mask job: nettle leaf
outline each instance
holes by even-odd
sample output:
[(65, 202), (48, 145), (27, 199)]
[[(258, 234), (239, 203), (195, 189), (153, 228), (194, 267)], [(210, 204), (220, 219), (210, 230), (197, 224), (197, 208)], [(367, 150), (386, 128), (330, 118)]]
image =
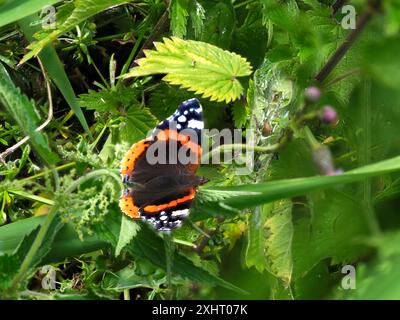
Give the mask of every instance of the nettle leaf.
[(119, 5), (123, 3), (130, 2), (125, 0), (104, 0), (100, 1), (96, 0), (76, 0), (73, 2), (74, 8), (71, 14), (62, 24), (58, 24), (58, 28), (54, 30), (39, 40), (32, 43), (28, 46), (29, 52), (24, 56), (20, 62), (20, 65), (24, 63), (28, 60), (35, 56), (45, 47), (49, 44), (57, 39), (61, 35), (73, 28), (80, 23), (86, 20), (96, 14), (108, 8), (109, 7)]
[(204, 26), (205, 15), (205, 11), (203, 7), (198, 1), (194, 0), (191, 1), (190, 9), (189, 7), (190, 12), (189, 12), (195, 36), (198, 37), (202, 34)]
[(250, 75), (252, 70), (250, 64), (242, 57), (234, 53), (223, 50), (207, 43), (190, 40), (186, 41), (175, 37), (170, 38), (172, 39), (164, 38), (164, 43), (155, 43), (156, 50), (145, 50), (146, 58), (137, 60), (138, 67), (133, 67), (125, 77), (134, 77), (151, 75), (156, 74), (168, 74), (162, 79), (172, 84), (180, 86), (212, 100), (229, 102), (237, 99), (243, 94), (243, 88), (237, 78)]
[(59, 160), (58, 156), (50, 150), (48, 139), (44, 132), (35, 131), (40, 125), (40, 118), (38, 112), (34, 103), (28, 99), (28, 97), (21, 93), (20, 89), (15, 86), (3, 65), (0, 62), (0, 102), (17, 123), (20, 129), (25, 135), (30, 137), (29, 143), (31, 144), (33, 148), (42, 159), (49, 164), (54, 164)]
[(265, 243), (266, 231), (264, 227), (266, 221), (273, 206), (273, 204), (268, 204), (256, 207), (252, 213), (249, 218), (248, 229), (248, 238), (245, 257), (246, 266), (249, 268), (253, 266), (260, 272), (263, 272), (267, 267), (265, 256)]
[(124, 215), (121, 220), (121, 226), (120, 230), (119, 237), (115, 250), (115, 256), (119, 256), (119, 253), (120, 255), (122, 249), (135, 237), (137, 233), (140, 229), (140, 226), (136, 222)]
[(134, 89), (120, 86), (119, 86), (112, 90), (103, 90), (99, 91), (89, 90), (87, 94), (82, 94), (78, 97), (80, 98), (79, 103), (84, 107), (90, 110), (95, 110), (99, 112), (104, 112), (109, 111), (116, 112), (122, 109), (126, 109), (132, 106), (139, 104), (137, 97), (137, 93)]
[(269, 231), (269, 235), (266, 240), (265, 245), (265, 251), (269, 268), (273, 274), (285, 281), (286, 283), (290, 283), (291, 281), (293, 269), (292, 250), (293, 229), (292, 218), (292, 201), (288, 200), (282, 200), (274, 203), (274, 207), (271, 213), (273, 215), (266, 221), (265, 226)]
[(126, 123), (125, 123), (121, 133), (123, 138), (127, 141), (132, 143), (144, 138), (148, 136), (149, 132), (153, 129), (158, 122), (157, 118), (154, 117), (148, 108), (144, 107), (135, 106), (128, 109), (126, 116)]
[(246, 106), (241, 103), (238, 102), (234, 104), (232, 109), (233, 113), (233, 117), (235, 124), (236, 128), (240, 128), (244, 127), (247, 121), (248, 117), (248, 112)]
[(189, 5), (189, 0), (172, 0), (170, 4), (170, 21), (172, 33), (175, 36), (181, 38), (186, 35), (186, 30), (187, 20), (189, 15), (188, 11)]
[(229, 48), (232, 41), (232, 36), (236, 26), (235, 11), (233, 4), (231, 0), (209, 0), (201, 2), (204, 8), (208, 18), (204, 22), (204, 28), (199, 40), (212, 44), (225, 49)]

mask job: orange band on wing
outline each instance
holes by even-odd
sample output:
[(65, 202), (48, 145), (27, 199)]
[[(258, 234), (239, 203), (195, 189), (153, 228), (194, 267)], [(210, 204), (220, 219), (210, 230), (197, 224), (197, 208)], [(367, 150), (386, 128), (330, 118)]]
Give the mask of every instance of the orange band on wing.
[(174, 207), (180, 204), (188, 201), (194, 199), (196, 192), (194, 188), (192, 188), (189, 194), (183, 197), (176, 200), (171, 201), (167, 204), (155, 205), (149, 205), (144, 207), (144, 210), (147, 212), (158, 212), (164, 210), (168, 208)]
[(120, 208), (122, 212), (132, 218), (140, 218), (139, 209), (134, 203), (134, 200), (132, 196), (133, 195), (125, 194), (124, 191), (120, 198), (119, 205)]
[(136, 161), (139, 157), (141, 155), (145, 152), (148, 147), (150, 142), (147, 140), (141, 140), (133, 145), (130, 150), (126, 153), (121, 163), (121, 169), (120, 173), (123, 175), (132, 173), (134, 169)]
[(164, 130), (159, 132), (156, 136), (159, 141), (166, 141), (169, 139), (177, 141), (184, 145), (188, 148), (193, 152), (195, 152), (200, 158), (202, 150), (200, 145), (190, 140), (189, 136), (182, 134), (178, 133), (176, 130), (172, 130), (166, 129)]

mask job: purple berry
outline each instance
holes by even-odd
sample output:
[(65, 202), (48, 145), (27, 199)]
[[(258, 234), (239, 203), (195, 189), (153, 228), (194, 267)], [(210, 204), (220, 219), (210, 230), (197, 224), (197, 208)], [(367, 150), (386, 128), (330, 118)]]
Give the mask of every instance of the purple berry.
[(311, 87), (306, 88), (304, 94), (306, 100), (310, 102), (316, 102), (320, 99), (321, 95), (321, 92), (319, 88), (315, 86), (311, 86)]
[(338, 116), (337, 112), (333, 107), (329, 106), (325, 106), (320, 110), (320, 114), (319, 117), (322, 122), (326, 124), (333, 125), (337, 124), (338, 120)]

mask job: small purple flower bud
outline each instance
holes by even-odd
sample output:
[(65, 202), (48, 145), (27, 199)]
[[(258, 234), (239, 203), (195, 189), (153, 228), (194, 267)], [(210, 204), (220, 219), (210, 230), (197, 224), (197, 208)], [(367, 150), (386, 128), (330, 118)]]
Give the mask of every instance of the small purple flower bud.
[(321, 175), (329, 175), (327, 176), (335, 175), (335, 169), (334, 167), (332, 155), (329, 148), (323, 145), (320, 145), (314, 149), (312, 154), (314, 162), (316, 165)]
[(334, 125), (336, 125), (338, 121), (338, 116), (337, 112), (333, 107), (329, 106), (324, 106), (320, 111), (319, 117), (321, 121), (325, 124)]
[(315, 86), (311, 86), (311, 87), (306, 88), (304, 94), (306, 100), (310, 102), (316, 102), (320, 99), (321, 95), (321, 92), (319, 88)]
[(326, 175), (331, 176), (339, 175), (344, 173), (343, 169), (339, 169), (341, 168), (337, 169), (332, 172)]

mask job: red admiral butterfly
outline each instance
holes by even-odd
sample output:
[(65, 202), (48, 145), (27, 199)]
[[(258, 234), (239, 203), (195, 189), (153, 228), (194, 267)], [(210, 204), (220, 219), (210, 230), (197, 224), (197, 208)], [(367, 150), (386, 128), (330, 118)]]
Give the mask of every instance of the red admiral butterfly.
[[(169, 231), (180, 226), (189, 213), (189, 209), (196, 195), (196, 187), (207, 182), (205, 178), (196, 176), (195, 174), (199, 166), (201, 154), (201, 134), (204, 127), (202, 107), (197, 99), (191, 99), (181, 103), (178, 109), (173, 114), (158, 125), (149, 137), (134, 144), (124, 157), (121, 164), (121, 173), (124, 184), (128, 186), (122, 193), (119, 204), (121, 211), (133, 219), (142, 218), (151, 223), (155, 229), (162, 231)], [(191, 161), (186, 161), (188, 152), (191, 156)], [(153, 161), (164, 157), (168, 161)]]

